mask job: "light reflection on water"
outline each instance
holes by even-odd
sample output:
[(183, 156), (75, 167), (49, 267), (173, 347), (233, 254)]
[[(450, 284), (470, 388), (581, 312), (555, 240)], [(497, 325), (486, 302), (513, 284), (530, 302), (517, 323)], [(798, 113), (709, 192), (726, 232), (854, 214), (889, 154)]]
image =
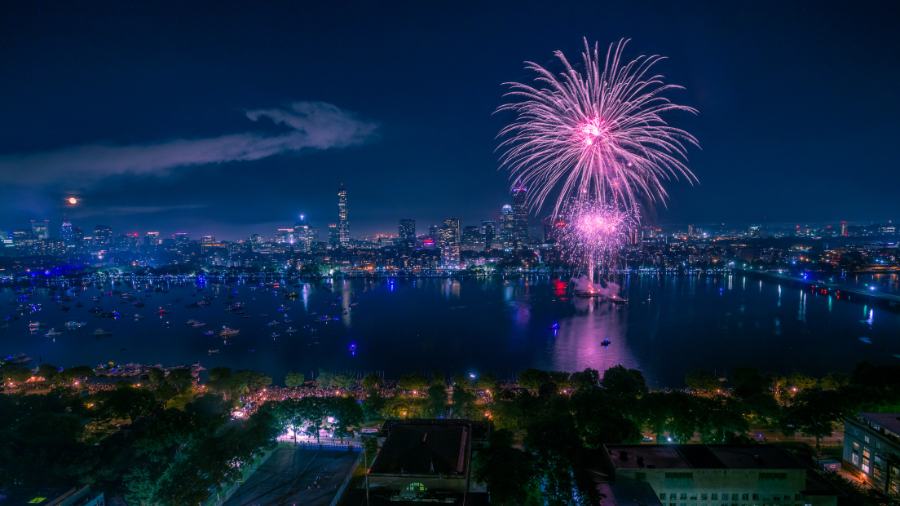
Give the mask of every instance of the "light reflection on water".
[[(207, 367), (224, 366), (265, 370), (279, 382), (288, 371), (309, 372), (318, 369), (359, 372), (383, 371), (390, 377), (413, 371), (491, 371), (506, 377), (527, 368), (578, 370), (590, 367), (602, 370), (617, 364), (641, 369), (653, 384), (679, 384), (685, 373), (700, 368), (723, 374), (743, 365), (769, 370), (821, 373), (852, 368), (859, 360), (895, 361), (900, 349), (900, 315), (883, 309), (846, 302), (816, 293), (757, 280), (757, 289), (747, 290), (747, 276), (742, 276), (737, 290), (734, 277), (642, 275), (619, 280), (630, 303), (622, 306), (568, 295), (565, 282), (543, 278), (498, 280), (494, 279), (328, 280), (304, 283), (286, 288), (300, 295), (288, 300), (284, 291), (242, 282), (227, 287), (210, 281), (148, 287), (133, 283), (76, 290), (67, 313), (47, 289), (37, 289), (30, 302), (42, 304), (42, 311), (8, 322), (0, 331), (0, 354), (24, 353), (55, 365), (94, 364), (108, 361), (177, 364), (200, 362)], [(0, 317), (15, 313), (17, 295), (10, 289), (0, 289)], [(230, 340), (203, 336), (203, 330), (218, 330), (225, 324), (242, 332)], [(122, 301), (113, 290), (135, 294), (146, 304), (142, 309)], [(296, 333), (285, 333), (286, 324), (271, 329), (266, 323), (279, 318), (288, 313)], [(88, 312), (94, 306), (123, 314), (119, 320), (99, 318)], [(226, 306), (238, 300), (246, 305), (244, 315), (224, 311)], [(67, 320), (86, 321), (85, 329), (64, 331)], [(99, 327), (112, 332), (112, 336), (98, 340), (91, 333)], [(41, 321), (41, 330), (31, 335), (26, 328), (29, 321)], [(208, 325), (196, 330), (183, 322), (197, 318)], [(187, 307), (204, 296), (211, 300), (209, 307)], [(63, 333), (57, 336), (44, 336), (51, 327)], [(271, 339), (272, 331), (282, 331), (279, 339)], [(133, 313), (143, 313), (143, 320), (133, 320)], [(600, 346), (603, 339), (610, 339), (609, 347)], [(158, 306), (168, 312), (157, 317)]]

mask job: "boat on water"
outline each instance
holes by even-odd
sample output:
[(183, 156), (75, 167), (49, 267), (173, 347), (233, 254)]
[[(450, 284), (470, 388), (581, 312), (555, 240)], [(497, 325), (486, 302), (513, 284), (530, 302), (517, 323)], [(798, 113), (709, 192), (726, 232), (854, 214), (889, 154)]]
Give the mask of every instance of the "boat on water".
[(72, 320), (74, 321), (67, 321), (65, 324), (66, 329), (70, 330), (74, 330), (83, 327), (86, 323), (87, 322), (82, 322), (76, 321)]
[(62, 334), (62, 332), (58, 331), (54, 328), (50, 328), (46, 333), (45, 336), (48, 337), (54, 337)]
[(293, 334), (297, 332), (298, 331), (294, 328), (289, 326), (286, 330), (285, 328), (285, 332), (289, 334)]
[(210, 337), (215, 335), (215, 332), (212, 330), (208, 330), (203, 332), (203, 335), (207, 337)]
[(209, 349), (208, 352), (209, 355), (212, 355), (220, 353), (220, 350), (217, 348), (213, 349)]
[(102, 337), (111, 336), (113, 332), (107, 331), (101, 328), (98, 328), (94, 330), (93, 335), (96, 337)]
[(275, 339), (281, 336), (281, 334), (277, 332), (272, 332), (271, 335), (272, 338)]
[(41, 323), (39, 322), (29, 322), (28, 327), (29, 331), (31, 332), (35, 332), (40, 329)]
[(240, 333), (240, 329), (233, 329), (227, 326), (223, 325), (222, 329), (219, 333), (220, 337), (226, 338), (235, 336)]
[(628, 299), (626, 299), (618, 295), (614, 295), (607, 297), (608, 301), (614, 304), (626, 304), (628, 303)]

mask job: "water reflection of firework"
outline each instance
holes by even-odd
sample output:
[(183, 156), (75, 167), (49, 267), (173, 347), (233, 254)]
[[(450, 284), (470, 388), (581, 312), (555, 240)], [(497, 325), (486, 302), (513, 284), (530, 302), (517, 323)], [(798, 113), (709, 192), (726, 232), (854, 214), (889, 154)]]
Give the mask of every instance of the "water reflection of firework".
[(560, 243), (566, 258), (580, 269), (584, 269), (588, 276), (588, 282), (593, 283), (595, 271), (608, 271), (615, 268), (620, 253), (639, 222), (635, 213), (619, 209), (613, 206), (592, 200), (573, 201), (565, 211), (560, 230)]

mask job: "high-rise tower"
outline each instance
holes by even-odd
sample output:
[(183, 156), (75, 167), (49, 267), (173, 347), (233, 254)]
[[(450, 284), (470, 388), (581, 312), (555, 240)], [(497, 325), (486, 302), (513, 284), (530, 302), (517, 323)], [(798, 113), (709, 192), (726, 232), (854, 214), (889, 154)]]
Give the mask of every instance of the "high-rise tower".
[(444, 219), (440, 232), (440, 239), (439, 243), (441, 255), (441, 261), (442, 267), (454, 269), (459, 268), (460, 258), (460, 227), (459, 218), (450, 218)]
[(338, 190), (338, 236), (338, 238), (340, 247), (349, 247), (350, 243), (350, 238), (348, 214), (348, 192), (342, 183)]
[(517, 184), (512, 189), (511, 193), (513, 204), (513, 217), (512, 232), (514, 247), (519, 248), (525, 247), (529, 243), (528, 222), (528, 214), (526, 198), (527, 194), (527, 190), (522, 184)]
[(401, 219), (399, 223), (398, 233), (398, 244), (401, 248), (408, 249), (414, 249), (416, 245), (416, 227), (414, 219)]

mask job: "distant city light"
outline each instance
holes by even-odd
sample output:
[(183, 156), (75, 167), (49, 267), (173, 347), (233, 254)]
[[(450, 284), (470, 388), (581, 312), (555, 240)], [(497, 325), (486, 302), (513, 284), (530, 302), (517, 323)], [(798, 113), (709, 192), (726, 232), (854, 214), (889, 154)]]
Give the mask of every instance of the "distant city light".
[(70, 196), (66, 198), (66, 203), (70, 206), (75, 206), (79, 204), (79, 200), (78, 197), (74, 196)]

